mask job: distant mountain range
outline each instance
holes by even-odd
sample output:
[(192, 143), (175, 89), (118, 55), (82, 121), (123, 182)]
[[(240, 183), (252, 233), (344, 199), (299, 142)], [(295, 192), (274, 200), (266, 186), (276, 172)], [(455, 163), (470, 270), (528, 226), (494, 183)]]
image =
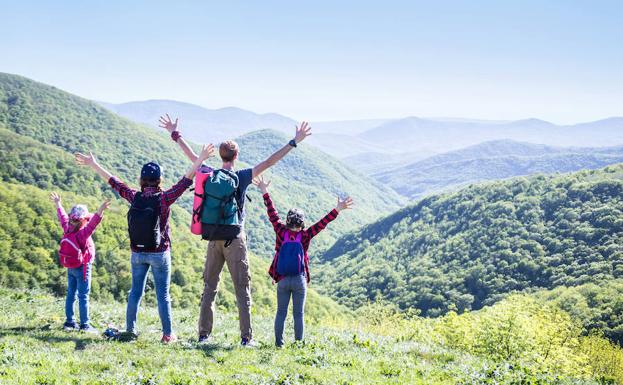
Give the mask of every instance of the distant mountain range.
[[(487, 141), (506, 139), (517, 141), (557, 146), (594, 147), (623, 145), (623, 118), (617, 117), (572, 125), (558, 125), (538, 119), (528, 119), (513, 121), (493, 121), (456, 118), (431, 118), (408, 117), (399, 119), (382, 119), (312, 122), (314, 132), (309, 143), (338, 158), (347, 158), (364, 154), (405, 154), (406, 163), (398, 160), (401, 165), (429, 156), (459, 149)], [(257, 130), (269, 128), (291, 135), (297, 120), (275, 113), (260, 114), (235, 107), (209, 109), (191, 104), (168, 100), (150, 100), (118, 104), (99, 103), (112, 111), (129, 119), (157, 127), (158, 117), (165, 112), (180, 116), (184, 133), (187, 137), (196, 142), (219, 141)], [(372, 167), (385, 165), (384, 158), (380, 157), (384, 162), (365, 165)]]
[(441, 153), (492, 140), (507, 139), (518, 141), (559, 146), (608, 146), (623, 144), (623, 118), (616, 117), (593, 122), (564, 126), (560, 126), (544, 121), (536, 119), (529, 119), (509, 122), (449, 121), (434, 120), (411, 117), (403, 119), (394, 120), (359, 134), (359, 138), (372, 143), (377, 143), (379, 147), (379, 152), (408, 152)]
[(158, 128), (158, 120), (161, 115), (167, 113), (174, 117), (179, 116), (181, 129), (190, 140), (198, 143), (213, 142), (218, 142), (229, 138), (233, 138), (256, 130), (269, 128), (279, 131), (291, 133), (296, 123), (293, 119), (277, 114), (260, 114), (234, 107), (229, 107), (217, 109), (209, 109), (192, 104), (168, 100), (150, 100), (118, 104), (100, 103), (106, 108), (122, 116), (134, 121), (146, 124), (154, 128)]
[[(423, 159), (401, 167), (379, 167), (372, 171), (368, 167), (361, 171), (369, 173), (374, 179), (385, 183), (401, 194), (414, 199), (433, 193), (457, 188), (464, 185), (478, 182), (539, 173), (560, 173), (576, 171), (583, 169), (597, 169), (613, 163), (623, 162), (623, 146), (582, 148), (578, 147), (558, 147), (505, 140), (487, 142)], [(398, 161), (394, 158), (394, 165)]]

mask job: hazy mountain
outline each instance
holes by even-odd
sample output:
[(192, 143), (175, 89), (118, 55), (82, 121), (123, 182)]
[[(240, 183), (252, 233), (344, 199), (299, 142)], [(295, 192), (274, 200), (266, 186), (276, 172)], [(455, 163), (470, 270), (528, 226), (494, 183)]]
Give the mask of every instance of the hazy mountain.
[(434, 154), (412, 153), (402, 153), (394, 154), (372, 151), (370, 152), (359, 153), (342, 158), (343, 162), (360, 171), (368, 175), (387, 172), (393, 172), (394, 169), (399, 168), (425, 158)]
[(408, 165), (389, 170), (385, 168), (371, 173), (373, 179), (386, 183), (400, 193), (410, 198), (416, 198), (432, 193), (450, 189), (455, 189), (460, 186), (477, 182), (538, 173), (553, 173), (577, 171), (583, 169), (594, 169), (615, 163), (623, 162), (623, 146), (613, 147), (578, 148), (558, 147), (503, 140), (487, 142), (417, 161)]
[[(430, 118), (409, 117), (400, 119), (372, 119), (311, 122), (314, 132), (308, 143), (338, 158), (347, 158), (368, 153), (391, 154), (403, 154), (409, 161), (455, 150), (487, 141), (505, 139), (559, 146), (610, 146), (623, 143), (623, 118), (611, 118), (598, 121), (566, 126), (561, 126), (538, 119), (528, 119), (513, 121), (495, 121), (455, 118)], [(275, 113), (260, 114), (235, 107), (210, 109), (192, 104), (169, 100), (146, 100), (119, 104), (99, 103), (115, 113), (135, 121), (157, 128), (158, 117), (164, 113), (181, 117), (181, 128), (186, 137), (196, 142), (217, 142), (261, 129), (272, 129), (292, 136), (297, 120)], [(381, 163), (370, 163), (365, 166), (372, 169), (388, 165), (381, 156)], [(392, 164), (401, 165), (409, 162), (400, 161)]]
[(349, 135), (356, 135), (392, 121), (394, 119), (369, 119), (367, 120), (355, 120), (333, 121), (327, 121), (313, 122), (313, 126), (316, 131), (320, 133), (331, 133)]
[(290, 134), (293, 134), (296, 121), (284, 116), (272, 113), (260, 114), (234, 107), (229, 107), (217, 109), (208, 109), (197, 105), (169, 100), (147, 100), (117, 104), (101, 103), (106, 108), (126, 118), (158, 128), (158, 118), (165, 113), (169, 113), (172, 118), (179, 116), (181, 130), (187, 138), (197, 143), (218, 142), (260, 129), (272, 129)]
[(505, 139), (559, 146), (608, 146), (623, 144), (623, 118), (617, 117), (591, 122), (565, 126), (560, 126), (544, 121), (536, 119), (530, 119), (508, 122), (499, 122), (465, 121), (435, 120), (411, 117), (403, 119), (394, 120), (359, 134), (358, 137), (378, 145), (382, 152), (394, 151), (399, 152), (410, 152), (441, 153), (465, 147), (486, 141)]

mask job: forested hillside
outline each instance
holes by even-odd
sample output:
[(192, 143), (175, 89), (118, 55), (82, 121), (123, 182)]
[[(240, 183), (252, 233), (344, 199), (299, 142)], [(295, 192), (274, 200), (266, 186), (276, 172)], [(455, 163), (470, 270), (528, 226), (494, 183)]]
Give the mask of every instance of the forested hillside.
[(434, 156), (403, 166), (389, 169), (382, 167), (369, 171), (372, 177), (388, 185), (401, 194), (413, 199), (439, 192), (457, 189), (468, 184), (517, 176), (541, 173), (560, 173), (599, 168), (611, 164), (623, 162), (623, 147), (596, 147), (592, 148), (576, 147), (558, 147), (518, 142), (507, 140), (499, 140), (483, 143), (463, 149)]
[[(11, 288), (39, 288), (48, 290), (58, 295), (64, 295), (66, 288), (66, 270), (59, 265), (57, 256), (58, 244), (62, 235), (62, 231), (56, 217), (54, 206), (48, 198), (50, 192), (31, 186), (3, 183), (0, 187), (0, 244), (3, 251), (0, 255), (0, 286)], [(118, 201), (105, 215), (104, 219), (94, 235), (97, 253), (92, 284), (92, 297), (104, 301), (118, 300), (123, 303), (131, 286), (130, 253), (128, 243), (126, 214), (127, 204)], [(172, 271), (171, 294), (175, 307), (198, 307), (203, 289), (202, 277), (206, 248), (206, 244), (187, 230), (189, 215), (184, 209), (174, 206), (172, 212)], [(268, 262), (251, 254), (252, 287), (255, 311), (271, 314), (275, 306), (274, 288), (267, 274)], [(332, 301), (311, 290), (308, 295), (309, 313), (312, 318), (342, 313), (341, 309)], [(220, 293), (217, 299), (218, 304), (226, 309), (235, 309), (235, 297), (231, 279), (222, 279)], [(93, 211), (101, 201), (91, 197), (61, 192), (66, 209), (77, 203), (86, 203)], [(155, 295), (146, 296), (148, 302), (155, 302)], [(147, 292), (154, 288), (150, 277)]]
[[(61, 233), (56, 221), (54, 209), (47, 197), (51, 191), (61, 192), (67, 208), (78, 202), (88, 203), (92, 210), (106, 197), (114, 197), (112, 190), (92, 172), (75, 164), (72, 153), (92, 149), (102, 164), (136, 187), (137, 173), (144, 161), (155, 160), (164, 165), (165, 187), (175, 182), (191, 163), (166, 135), (118, 117), (93, 103), (51, 87), (14, 75), (0, 74), (0, 181), (0, 241), (3, 247), (0, 253), (0, 282), (3, 286), (16, 288), (41, 287), (59, 294), (64, 292), (64, 271), (56, 262), (56, 251)], [(127, 203), (118, 199), (95, 237), (98, 250), (93, 294), (94, 298), (124, 300), (129, 287), (129, 253), (125, 217)], [(206, 244), (188, 231), (190, 195), (188, 192), (173, 211), (172, 219), (174, 264), (172, 294), (176, 305), (193, 306), (198, 303), (202, 288), (202, 273)], [(264, 208), (259, 193), (250, 192), (254, 199), (249, 205), (250, 213), (248, 230), (251, 248), (259, 252), (263, 259), (252, 256), (254, 299), (258, 310), (269, 310), (274, 304), (274, 292), (267, 274), (269, 251), (274, 245), (274, 235), (265, 220)], [(280, 187), (287, 187), (287, 175), (275, 176), (274, 191), (279, 203), (304, 207), (310, 218), (319, 217), (334, 205), (332, 191), (317, 190), (316, 205), (305, 205), (312, 187), (299, 194), (279, 193)], [(338, 222), (318, 241), (318, 246), (327, 245), (335, 238), (331, 231), (343, 232), (373, 218), (367, 205), (376, 205), (363, 197), (360, 207), (365, 214), (353, 221)], [(311, 292), (311, 308), (322, 314), (337, 309), (332, 301)], [(229, 280), (225, 279), (220, 304), (228, 308), (234, 303)], [(383, 208), (389, 212), (397, 202), (388, 203), (384, 194), (378, 193)], [(268, 157), (270, 149), (263, 148), (262, 154)], [(252, 156), (254, 148), (248, 148), (247, 155)], [(322, 178), (322, 170), (315, 177)]]
[[(266, 177), (272, 180), (270, 191), (276, 207), (284, 219), (288, 209), (295, 207), (303, 209), (307, 216), (306, 224), (311, 225), (335, 207), (338, 195), (352, 195), (356, 205), (354, 210), (345, 212), (314, 240), (311, 255), (315, 258), (314, 250), (324, 250), (334, 242), (336, 238), (379, 218), (381, 213), (389, 213), (395, 211), (404, 200), (399, 195), (389, 188), (364, 175), (353, 168), (349, 168), (336, 159), (310, 146), (299, 146), (269, 171)], [(245, 135), (237, 139), (241, 149), (240, 157), (246, 164), (255, 165), (280, 148), (288, 141), (287, 137), (275, 131), (265, 130)], [(267, 217), (259, 191), (254, 197), (257, 201), (250, 205), (253, 219), (261, 218), (262, 222), (251, 222), (254, 234), (254, 246), (256, 250), (261, 250), (269, 256), (274, 250), (274, 233)]]
[(455, 193), (431, 196), (386, 218), (342, 238), (323, 256), (322, 286), (327, 294), (352, 307), (356, 307), (370, 300), (386, 299), (399, 305), (402, 309), (417, 308), (424, 314), (435, 316), (453, 309), (464, 311), (492, 304), (510, 292), (534, 289), (576, 285), (623, 277), (623, 164), (596, 171), (587, 171), (561, 176), (538, 176), (472, 186)]
[(584, 334), (588, 335), (592, 333), (602, 334), (609, 339), (623, 346), (623, 280), (618, 279), (614, 280), (607, 280), (596, 283), (589, 283), (578, 286), (568, 287), (563, 286), (539, 292), (533, 296), (546, 303), (555, 305), (567, 313), (584, 328)]
[[(100, 195), (100, 191), (110, 196), (109, 188), (92, 173), (75, 166), (71, 153), (90, 149), (97, 155), (101, 164), (135, 187), (141, 165), (153, 159), (163, 165), (165, 186), (175, 183), (183, 174), (190, 164), (181, 151), (165, 134), (117, 116), (94, 103), (49, 86), (19, 76), (0, 73), (0, 135), (3, 139), (0, 170), (1, 180), (34, 185), (46, 189), (55, 186), (66, 191)], [(285, 160), (288, 164), (271, 173), (277, 205), (282, 210), (296, 206), (304, 208), (311, 220), (322, 217), (335, 203), (333, 194), (336, 190), (327, 187), (338, 186), (347, 193), (357, 194), (359, 214), (333, 224), (315, 243), (318, 250), (326, 249), (339, 236), (398, 208), (401, 198), (392, 191), (375, 184), (364, 185), (366, 181), (356, 177), (356, 173), (319, 151), (306, 148), (305, 143)], [(260, 194), (252, 188), (249, 192), (254, 202), (246, 204), (250, 212), (247, 230), (252, 250), (262, 257), (269, 257), (274, 246), (274, 236), (267, 220)], [(241, 138), (243, 160), (258, 161), (268, 157), (279, 141), (286, 143), (286, 138), (266, 131)], [(303, 173), (295, 165), (313, 165), (314, 171)], [(322, 179), (322, 189), (306, 182), (306, 173), (316, 183)], [(181, 206), (190, 211), (190, 195), (181, 200)], [(294, 189), (289, 187), (292, 181), (299, 181)], [(214, 158), (210, 164), (217, 164)], [(246, 167), (242, 161), (239, 167)]]

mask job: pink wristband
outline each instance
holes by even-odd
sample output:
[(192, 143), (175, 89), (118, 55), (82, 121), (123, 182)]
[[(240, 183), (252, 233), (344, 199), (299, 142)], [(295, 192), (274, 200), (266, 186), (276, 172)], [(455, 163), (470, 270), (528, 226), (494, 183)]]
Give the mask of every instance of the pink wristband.
[(179, 131), (173, 131), (171, 134), (171, 139), (176, 142), (182, 136)]

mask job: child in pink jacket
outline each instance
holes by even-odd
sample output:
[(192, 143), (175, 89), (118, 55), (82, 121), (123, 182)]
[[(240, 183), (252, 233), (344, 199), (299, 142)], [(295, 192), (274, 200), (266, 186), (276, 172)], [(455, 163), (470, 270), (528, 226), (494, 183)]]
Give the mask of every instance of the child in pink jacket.
[[(90, 325), (89, 314), (89, 295), (91, 284), (91, 276), (92, 262), (95, 257), (95, 246), (91, 236), (100, 222), (104, 211), (109, 207), (111, 201), (105, 201), (92, 216), (85, 205), (75, 205), (67, 215), (62, 205), (60, 196), (56, 193), (52, 193), (50, 197), (56, 206), (58, 218), (64, 233), (62, 242), (66, 242), (79, 249), (83, 263), (76, 267), (68, 268), (68, 287), (65, 307), (66, 319), (64, 330), (74, 330), (78, 329), (82, 331), (97, 334), (98, 330)], [(74, 320), (74, 304), (77, 296), (79, 302), (80, 324), (76, 324)], [(61, 244), (61, 263), (63, 256)]]

